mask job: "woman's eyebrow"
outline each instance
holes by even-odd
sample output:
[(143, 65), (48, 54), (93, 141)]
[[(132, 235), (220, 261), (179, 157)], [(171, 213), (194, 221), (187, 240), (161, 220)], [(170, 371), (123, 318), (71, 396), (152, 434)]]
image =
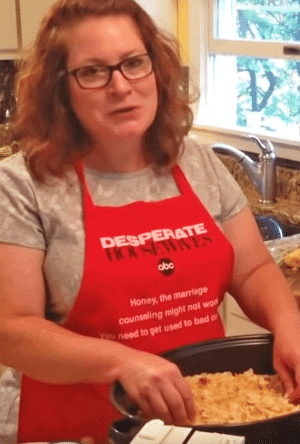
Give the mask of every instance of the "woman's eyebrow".
[[(136, 50), (132, 50), (125, 53), (120, 57), (120, 62), (127, 59), (127, 58), (134, 57), (140, 54), (145, 54), (146, 52), (146, 50), (138, 49)], [(99, 57), (93, 57), (89, 59), (83, 61), (82, 65), (87, 64), (93, 64), (108, 65), (108, 66), (111, 64), (105, 63), (107, 62), (103, 59)]]

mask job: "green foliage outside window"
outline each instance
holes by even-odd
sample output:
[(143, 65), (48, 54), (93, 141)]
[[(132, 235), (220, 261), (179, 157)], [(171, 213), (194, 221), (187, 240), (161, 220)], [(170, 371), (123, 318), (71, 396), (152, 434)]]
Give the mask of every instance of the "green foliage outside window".
[[(271, 131), (276, 131), (276, 117), (284, 124), (292, 124), (300, 126), (300, 62), (294, 60), (241, 57), (237, 57), (238, 92), (237, 109), (237, 126), (246, 126), (246, 115), (249, 111), (262, 113), (262, 127)], [(290, 42), (300, 42), (300, 0), (236, 0), (237, 14), (237, 38), (245, 40), (286, 42), (286, 46)]]

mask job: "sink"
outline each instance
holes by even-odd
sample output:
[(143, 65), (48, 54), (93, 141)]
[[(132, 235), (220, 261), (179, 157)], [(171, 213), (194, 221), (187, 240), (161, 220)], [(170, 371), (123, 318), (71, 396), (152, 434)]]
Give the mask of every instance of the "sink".
[(291, 236), (295, 234), (300, 234), (300, 226), (290, 224), (283, 222), (278, 219), (273, 215), (254, 215), (262, 236), (264, 240), (269, 240), (286, 237)]

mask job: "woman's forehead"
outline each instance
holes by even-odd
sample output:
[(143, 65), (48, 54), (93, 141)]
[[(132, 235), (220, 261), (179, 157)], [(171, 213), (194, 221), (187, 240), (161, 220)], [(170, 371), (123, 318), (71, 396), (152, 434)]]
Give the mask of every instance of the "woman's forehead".
[(72, 65), (80, 63), (95, 57), (103, 63), (117, 63), (121, 60), (135, 53), (145, 52), (146, 49), (142, 39), (141, 33), (133, 19), (128, 15), (118, 15), (116, 16), (110, 16), (92, 17), (82, 20), (71, 26), (65, 34), (68, 56), (68, 63)]

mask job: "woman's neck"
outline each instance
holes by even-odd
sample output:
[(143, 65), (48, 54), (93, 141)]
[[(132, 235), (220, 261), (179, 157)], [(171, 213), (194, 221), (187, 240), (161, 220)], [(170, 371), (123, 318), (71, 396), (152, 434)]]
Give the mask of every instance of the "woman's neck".
[(105, 144), (105, 146), (98, 144), (93, 146), (91, 153), (84, 157), (83, 161), (86, 167), (96, 170), (104, 172), (127, 173), (137, 171), (146, 167), (150, 163), (147, 159), (144, 142), (139, 141), (138, 143), (127, 140), (122, 140), (122, 143), (114, 144)]

